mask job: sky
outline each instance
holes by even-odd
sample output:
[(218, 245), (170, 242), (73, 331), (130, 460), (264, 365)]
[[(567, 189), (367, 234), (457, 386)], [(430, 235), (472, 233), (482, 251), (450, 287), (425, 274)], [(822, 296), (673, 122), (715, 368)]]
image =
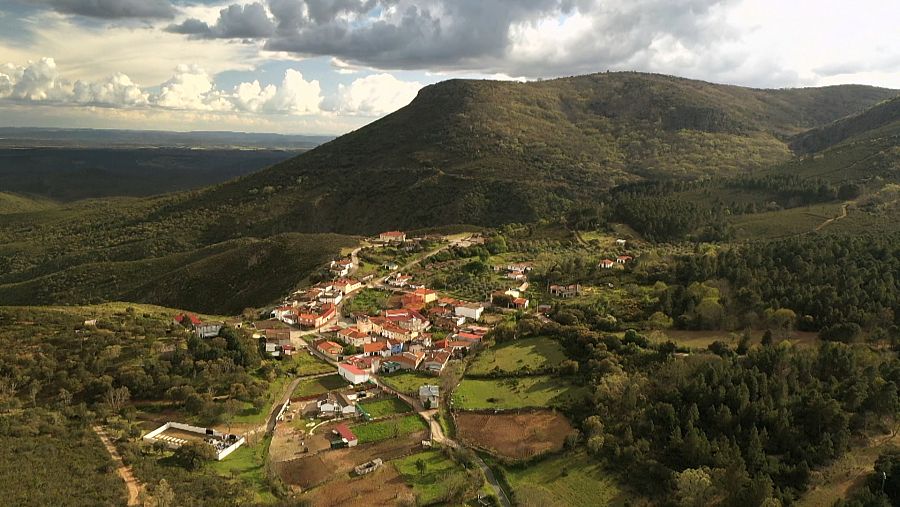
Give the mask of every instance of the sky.
[(614, 70), (654, 72), (745, 86), (775, 88), (857, 83), (900, 89), (900, 2), (877, 0), (419, 0), (0, 0), (0, 126), (117, 128), (176, 130), (222, 130), (336, 135), (356, 129), (411, 102), (421, 87), (451, 78), (534, 80)]

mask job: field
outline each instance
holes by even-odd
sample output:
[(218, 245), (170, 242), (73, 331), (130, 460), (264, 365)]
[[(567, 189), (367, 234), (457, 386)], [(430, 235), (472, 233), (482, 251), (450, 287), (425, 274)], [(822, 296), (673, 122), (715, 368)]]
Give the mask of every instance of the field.
[(426, 425), (417, 414), (381, 421), (365, 423), (351, 427), (353, 433), (359, 438), (359, 444), (371, 443), (406, 435), (426, 429)]
[[(403, 458), (393, 463), (403, 478), (413, 489), (418, 505), (428, 505), (445, 501), (452, 483), (460, 483), (465, 484), (467, 480), (467, 475), (461, 466), (448, 458), (438, 451), (428, 451)], [(416, 465), (420, 459), (425, 466), (424, 470), (420, 471)]]
[(505, 467), (504, 471), (507, 481), (513, 490), (516, 503), (525, 506), (591, 506), (616, 505), (622, 503), (620, 498), (621, 492), (614, 479), (609, 476), (602, 467), (584, 454), (577, 454), (554, 457), (523, 469)]
[(344, 378), (337, 374), (301, 381), (297, 386), (292, 395), (293, 398), (317, 395), (347, 387), (349, 384)]
[[(741, 333), (733, 333), (726, 331), (704, 330), (666, 330), (649, 332), (648, 337), (651, 341), (659, 343), (671, 340), (679, 346), (700, 349), (704, 349), (716, 341), (722, 341), (732, 347), (736, 347), (740, 339)], [(798, 346), (813, 346), (819, 342), (817, 333), (809, 332), (793, 331), (786, 341)], [(764, 331), (751, 331), (751, 342), (759, 345)], [(775, 342), (782, 340), (775, 335)]]
[(381, 290), (364, 288), (348, 299), (343, 308), (344, 315), (348, 315), (359, 312), (374, 315), (388, 307), (387, 305), (390, 293)]
[(379, 378), (383, 383), (397, 391), (407, 393), (417, 393), (419, 388), (424, 385), (435, 384), (438, 380), (433, 376), (416, 372), (399, 372), (393, 374), (383, 375)]
[(325, 484), (310, 491), (304, 495), (303, 499), (309, 500), (312, 507), (324, 507), (390, 505), (407, 504), (415, 498), (415, 494), (393, 466), (387, 464), (374, 472), (360, 477), (343, 477)]
[(840, 215), (841, 207), (840, 203), (829, 203), (777, 211), (736, 216), (731, 221), (739, 239), (752, 238), (761, 238), (772, 239), (791, 236), (811, 232), (818, 226), (827, 220)]
[(561, 406), (584, 395), (585, 389), (575, 386), (563, 379), (547, 376), (482, 380), (478, 379), (464, 379), (453, 393), (452, 400), (453, 408), (474, 410), (485, 409), (513, 409), (531, 407), (550, 407)]
[(534, 337), (501, 344), (481, 352), (468, 367), (467, 373), (475, 375), (485, 375), (495, 371), (506, 373), (513, 373), (523, 371), (534, 371), (557, 367), (566, 357), (562, 348), (557, 341), (546, 337)]
[(298, 486), (307, 489), (344, 475), (349, 475), (355, 466), (375, 458), (381, 458), (386, 462), (409, 454), (412, 449), (420, 449), (422, 439), (425, 438), (425, 431), (412, 433), (366, 445), (362, 445), (351, 448), (329, 450), (309, 456), (276, 463), (275, 469), (285, 484)]
[(562, 415), (552, 411), (539, 411), (519, 414), (512, 413), (485, 414), (461, 412), (456, 415), (457, 434), (465, 443), (488, 451), (500, 457), (514, 459), (527, 459), (540, 454), (561, 450), (567, 437), (573, 429), (568, 420)]
[(329, 372), (334, 371), (335, 367), (304, 350), (300, 349), (293, 357), (293, 364), (297, 366), (298, 376), (316, 375)]
[(225, 477), (238, 479), (248, 484), (255, 495), (254, 502), (261, 504), (273, 504), (277, 502), (277, 498), (272, 493), (267, 481), (265, 467), (265, 463), (270, 441), (267, 440), (257, 445), (244, 445), (235, 451), (222, 461), (213, 461), (210, 466), (218, 474)]
[(407, 413), (412, 411), (412, 407), (403, 401), (397, 398), (393, 397), (371, 401), (364, 401), (357, 404), (361, 407), (373, 418), (380, 418), (392, 415)]
[(798, 507), (813, 507), (821, 505), (832, 505), (840, 499), (845, 499), (848, 493), (863, 485), (866, 477), (873, 472), (873, 465), (880, 454), (892, 447), (897, 448), (900, 444), (900, 439), (887, 436), (882, 436), (855, 443), (847, 453), (830, 465), (813, 473), (810, 489), (800, 497), (797, 503)]

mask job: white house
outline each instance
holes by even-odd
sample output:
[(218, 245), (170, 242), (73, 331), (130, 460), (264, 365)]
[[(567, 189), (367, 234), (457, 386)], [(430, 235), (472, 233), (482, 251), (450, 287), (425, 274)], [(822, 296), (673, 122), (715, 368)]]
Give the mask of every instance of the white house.
[(340, 363), (338, 366), (338, 373), (349, 382), (355, 385), (368, 382), (370, 378), (369, 374), (361, 369), (353, 365), (345, 363)]
[(471, 320), (476, 321), (480, 320), (480, 318), (485, 308), (481, 304), (473, 303), (466, 303), (464, 304), (455, 306), (455, 314), (460, 317), (464, 317)]
[(337, 393), (329, 392), (317, 400), (317, 405), (320, 416), (329, 417), (345, 417), (355, 415), (357, 411), (355, 401), (356, 396), (342, 393)]

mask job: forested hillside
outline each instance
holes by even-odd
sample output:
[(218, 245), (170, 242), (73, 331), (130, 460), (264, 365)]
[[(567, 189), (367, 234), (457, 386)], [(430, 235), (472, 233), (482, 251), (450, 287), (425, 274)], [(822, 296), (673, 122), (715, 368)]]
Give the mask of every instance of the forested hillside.
[[(79, 202), (47, 209), (30, 207), (0, 218), (0, 303), (84, 302), (124, 298), (205, 310), (234, 311), (239, 304), (264, 304), (284, 287), (266, 287), (256, 266), (292, 265), (286, 286), (303, 279), (312, 267), (355, 241), (334, 236), (281, 237), (287, 233), (369, 234), (391, 229), (412, 229), (457, 224), (490, 225), (568, 220), (581, 213), (589, 224), (624, 222), (651, 241), (727, 240), (735, 236), (734, 215), (843, 199), (841, 191), (878, 191), (894, 169), (895, 140), (878, 137), (879, 144), (791, 163), (789, 136), (835, 120), (896, 95), (896, 91), (862, 86), (844, 86), (790, 90), (757, 90), (649, 74), (609, 73), (529, 83), (453, 80), (424, 88), (411, 104), (367, 126), (269, 169), (212, 187), (146, 199), (107, 199)], [(857, 172), (848, 181), (828, 174), (845, 174), (847, 166)], [(871, 165), (878, 162), (882, 180), (872, 180)], [(216, 275), (215, 265), (230, 266), (227, 276)], [(244, 259), (264, 259), (258, 264), (243, 266)]]

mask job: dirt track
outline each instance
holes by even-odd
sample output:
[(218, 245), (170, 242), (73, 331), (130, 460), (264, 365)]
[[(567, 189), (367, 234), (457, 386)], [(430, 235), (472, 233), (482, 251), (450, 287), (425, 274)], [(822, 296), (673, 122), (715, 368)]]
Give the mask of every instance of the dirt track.
[(115, 465), (117, 474), (122, 478), (125, 483), (128, 495), (127, 506), (140, 506), (140, 494), (143, 489), (134, 476), (130, 467), (126, 466), (111, 440), (102, 428), (94, 425), (93, 430), (99, 437), (112, 458)]

